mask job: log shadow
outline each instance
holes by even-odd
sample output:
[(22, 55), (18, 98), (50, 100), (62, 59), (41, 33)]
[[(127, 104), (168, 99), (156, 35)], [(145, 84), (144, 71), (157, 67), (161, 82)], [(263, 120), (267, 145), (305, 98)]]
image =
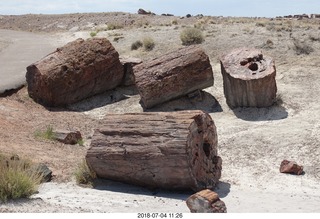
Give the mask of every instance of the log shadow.
[(140, 103), (144, 109), (145, 112), (170, 112), (174, 111), (191, 110), (201, 110), (208, 113), (221, 112), (223, 111), (221, 106), (217, 99), (209, 93), (204, 91), (196, 91), (196, 92), (189, 94), (173, 100), (158, 105), (152, 108), (148, 109), (144, 108), (142, 103), (140, 101)]
[(221, 198), (223, 198), (227, 196), (230, 192), (231, 185), (229, 183), (225, 182), (222, 182), (220, 180), (217, 186), (214, 190), (219, 196)]
[(286, 109), (282, 106), (276, 103), (272, 106), (264, 108), (248, 107), (241, 107), (233, 109), (232, 110), (237, 117), (244, 120), (249, 121), (265, 121), (276, 120), (280, 120), (284, 119), (288, 117), (288, 113)]
[(98, 94), (80, 101), (76, 103), (66, 106), (67, 109), (71, 111), (82, 112), (93, 110), (93, 109), (98, 108), (111, 104), (130, 98), (130, 96), (137, 95), (138, 93), (136, 86), (121, 86), (114, 89), (113, 89), (100, 94)]
[(94, 189), (101, 190), (110, 191), (119, 193), (123, 193), (137, 195), (142, 195), (158, 197), (168, 198), (180, 200), (186, 201), (185, 200), (191, 195), (195, 193), (190, 189), (191, 190), (171, 190), (157, 189), (153, 189), (145, 187), (133, 185), (121, 182), (114, 181), (105, 179), (97, 179), (94, 184)]

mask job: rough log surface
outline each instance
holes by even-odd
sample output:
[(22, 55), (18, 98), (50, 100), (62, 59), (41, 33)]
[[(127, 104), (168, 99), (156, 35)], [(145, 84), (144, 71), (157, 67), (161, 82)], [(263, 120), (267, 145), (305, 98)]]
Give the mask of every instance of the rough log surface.
[(135, 77), (135, 81), (144, 107), (149, 108), (175, 98), (182, 96), (199, 89), (203, 89), (212, 86), (214, 82), (212, 69), (209, 58), (201, 48), (196, 46), (189, 46), (152, 60), (135, 66), (133, 69)]
[(221, 175), (221, 170), (222, 160), (217, 154), (217, 137), (216, 128), (213, 120), (208, 114), (201, 111), (179, 111), (179, 112), (127, 114), (121, 115), (108, 115), (105, 120), (94, 132), (90, 148), (87, 152), (86, 159), (88, 164), (96, 173), (99, 177), (152, 188), (179, 189), (192, 189), (196, 191), (206, 188), (214, 188), (218, 182)]
[(276, 70), (274, 62), (272, 58), (267, 56), (264, 56), (260, 50), (245, 48), (240, 48), (232, 51), (220, 60), (221, 66), (221, 72), (223, 77), (224, 91), (227, 103), (230, 108), (243, 107), (269, 107), (274, 103), (276, 96), (277, 89), (275, 77), (276, 77)]
[(73, 103), (91, 96), (116, 87), (122, 82), (124, 73), (122, 64), (120, 62), (118, 53), (107, 39), (103, 38), (92, 38), (87, 40), (79, 39), (69, 43), (35, 63), (27, 67), (26, 79), (27, 79), (29, 95), (37, 102), (47, 106), (61, 106)]
[(221, 201), (218, 194), (208, 189), (205, 189), (189, 197), (186, 201), (187, 205), (191, 212), (192, 213), (226, 213), (227, 209), (225, 203)]

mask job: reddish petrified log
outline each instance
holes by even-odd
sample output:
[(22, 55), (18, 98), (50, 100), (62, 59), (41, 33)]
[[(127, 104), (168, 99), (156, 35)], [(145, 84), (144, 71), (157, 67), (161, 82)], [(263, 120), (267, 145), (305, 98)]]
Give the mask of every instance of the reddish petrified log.
[(79, 39), (69, 43), (35, 63), (27, 67), (26, 79), (27, 79), (29, 95), (37, 102), (47, 106), (61, 106), (73, 103), (99, 93), (115, 88), (122, 82), (124, 73), (122, 64), (120, 62), (118, 53), (107, 39), (103, 38), (92, 38), (87, 40)]
[(221, 70), (223, 78), (224, 93), (227, 103), (230, 108), (243, 107), (267, 107), (272, 105), (275, 101), (277, 89), (275, 77), (276, 77), (276, 71), (273, 59), (267, 56), (264, 56), (260, 50), (245, 48), (240, 48), (232, 51), (221, 59)]
[(206, 188), (214, 188), (218, 182), (221, 175), (221, 170), (222, 160), (217, 154), (217, 137), (216, 128), (213, 120), (208, 114), (201, 111), (181, 111), (177, 112), (145, 113), (117, 115), (108, 115), (99, 127), (96, 128), (93, 135), (90, 149), (87, 152), (86, 159), (88, 164), (98, 177), (154, 188), (177, 189), (192, 189), (196, 191)]
[(184, 95), (194, 91), (203, 89), (212, 86), (214, 82), (212, 69), (209, 58), (201, 48), (197, 46), (189, 46), (154, 59), (135, 66), (133, 69), (135, 77), (135, 81), (143, 104), (145, 108), (150, 108), (154, 106)]

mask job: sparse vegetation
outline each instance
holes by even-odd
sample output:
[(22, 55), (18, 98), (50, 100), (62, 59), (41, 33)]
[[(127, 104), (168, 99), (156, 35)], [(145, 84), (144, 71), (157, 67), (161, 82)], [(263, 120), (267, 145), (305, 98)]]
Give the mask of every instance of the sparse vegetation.
[(180, 38), (182, 42), (183, 45), (202, 44), (200, 43), (204, 42), (204, 37), (202, 31), (196, 28), (187, 28), (183, 30), (182, 31), (180, 34)]
[(54, 140), (55, 135), (54, 137), (53, 127), (49, 125), (49, 127), (48, 125), (45, 131), (37, 130), (36, 129), (35, 136), (36, 138), (40, 138), (48, 140)]
[(143, 40), (143, 46), (146, 51), (150, 51), (153, 50), (154, 46), (155, 48), (155, 43), (153, 39), (154, 38), (149, 37), (145, 37)]
[(115, 23), (111, 23), (107, 25), (107, 30), (109, 30), (122, 29), (123, 27), (123, 25)]
[(294, 39), (293, 42), (294, 45), (293, 48), (295, 51), (297, 55), (305, 54), (308, 55), (314, 51), (314, 50), (310, 45), (303, 41), (300, 41), (296, 39)]
[(131, 44), (131, 50), (136, 50), (143, 46), (143, 43), (139, 40), (135, 41), (135, 42)]
[(93, 186), (94, 181), (96, 178), (96, 174), (89, 168), (85, 159), (78, 165), (78, 166), (74, 174), (76, 179), (77, 184), (82, 185)]
[(98, 34), (97, 33), (96, 31), (92, 31), (91, 33), (90, 31), (90, 36), (93, 37), (94, 37)]
[(40, 183), (42, 179), (42, 176), (34, 170), (32, 170), (30, 161), (17, 159), (9, 159), (2, 155), (0, 155), (0, 201), (5, 202), (11, 199), (25, 198), (29, 197), (36, 192)]

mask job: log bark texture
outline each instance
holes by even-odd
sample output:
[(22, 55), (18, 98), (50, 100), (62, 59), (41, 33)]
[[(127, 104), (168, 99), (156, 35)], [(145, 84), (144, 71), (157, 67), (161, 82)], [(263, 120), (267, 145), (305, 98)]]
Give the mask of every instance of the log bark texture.
[(214, 82), (213, 73), (209, 58), (201, 48), (196, 46), (189, 46), (173, 52), (135, 66), (133, 69), (136, 83), (144, 108), (150, 108), (154, 106), (173, 99), (182, 96), (199, 89), (203, 89), (212, 86)]
[(210, 115), (201, 111), (178, 111), (180, 112), (142, 113), (138, 114), (108, 115), (103, 123), (94, 132), (90, 148), (87, 152), (86, 159), (88, 164), (97, 175), (99, 177), (152, 188), (179, 189), (192, 189), (198, 191), (207, 188), (211, 189), (215, 187), (221, 175), (221, 170), (222, 160), (217, 154), (217, 136), (215, 124)]
[(227, 104), (230, 108), (243, 107), (268, 107), (272, 105), (276, 98), (277, 87), (275, 78), (276, 76), (276, 70), (274, 62), (272, 58), (267, 56), (264, 56), (260, 50), (245, 48), (240, 48), (232, 51), (220, 60), (223, 79), (224, 92)]
[(47, 106), (62, 106), (67, 105), (116, 87), (122, 82), (124, 73), (122, 64), (120, 62), (118, 53), (107, 39), (103, 38), (92, 38), (87, 40), (79, 39), (69, 43), (35, 63), (27, 67), (26, 77), (28, 85), (28, 94), (37, 102)]

